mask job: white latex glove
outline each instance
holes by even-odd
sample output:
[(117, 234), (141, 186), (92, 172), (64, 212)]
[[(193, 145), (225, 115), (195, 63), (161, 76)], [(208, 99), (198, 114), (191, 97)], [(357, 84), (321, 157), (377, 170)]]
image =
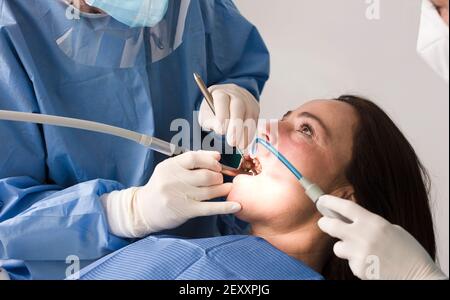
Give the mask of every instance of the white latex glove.
[(216, 115), (214, 115), (205, 99), (202, 103), (199, 114), (199, 124), (204, 130), (213, 131), (220, 135), (226, 135), (227, 139), (227, 143), (231, 146), (241, 149), (246, 149), (248, 145), (252, 142), (257, 130), (257, 124), (260, 112), (260, 107), (258, 102), (252, 94), (245, 89), (234, 84), (219, 85), (211, 86), (209, 90), (213, 96)]
[(0, 268), (0, 281), (3, 280), (10, 280), (10, 278), (7, 272), (2, 268)]
[(319, 200), (317, 205), (336, 212), (353, 222), (349, 224), (339, 220), (327, 217), (321, 218), (318, 223), (321, 230), (330, 235), (341, 240), (334, 245), (334, 253), (340, 258), (348, 260), (351, 269), (355, 276), (362, 279), (397, 280), (432, 280), (447, 279), (445, 274), (440, 270), (426, 251), (411, 234), (402, 228), (387, 221), (381, 217), (368, 211), (355, 203), (350, 201), (331, 196), (322, 196)]
[(235, 213), (241, 210), (240, 204), (232, 202), (201, 202), (228, 195), (231, 188), (231, 183), (224, 184), (221, 172), (220, 154), (216, 152), (197, 151), (199, 152), (189, 152), (174, 158), (167, 159), (156, 167), (154, 173), (146, 186), (133, 188), (108, 194), (102, 196), (101, 200), (107, 215), (110, 232), (120, 237), (133, 238), (140, 238), (159, 231), (176, 228), (192, 218), (204, 216)]

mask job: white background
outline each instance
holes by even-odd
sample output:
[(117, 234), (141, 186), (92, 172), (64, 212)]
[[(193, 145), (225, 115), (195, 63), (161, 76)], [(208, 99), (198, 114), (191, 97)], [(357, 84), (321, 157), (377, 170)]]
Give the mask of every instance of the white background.
[(367, 0), (234, 0), (243, 15), (256, 25), (266, 42), (272, 56), (272, 73), (262, 98), (262, 118), (277, 118), (290, 109), (294, 108), (311, 99), (336, 97), (342, 94), (353, 93), (370, 98), (386, 110), (407, 136), (430, 173), (433, 181), (432, 204), (437, 234), (439, 262), (448, 275), (449, 257), (449, 97), (448, 86), (421, 59), (415, 52), (420, 16), (420, 0), (380, 0), (380, 19), (375, 21), (366, 19)]

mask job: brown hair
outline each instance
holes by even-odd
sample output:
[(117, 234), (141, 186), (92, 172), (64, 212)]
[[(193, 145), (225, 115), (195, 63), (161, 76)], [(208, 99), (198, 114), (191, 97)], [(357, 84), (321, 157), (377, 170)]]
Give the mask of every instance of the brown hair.
[[(349, 95), (344, 95), (335, 100), (349, 104), (354, 108), (358, 116), (359, 122), (354, 138), (353, 152), (351, 161), (345, 172), (347, 180), (354, 187), (354, 195), (359, 205), (395, 224), (402, 227), (415, 237), (434, 260), (436, 249), (435, 238), (431, 213), (429, 203), (429, 192), (430, 182), (428, 174), (411, 145), (387, 114), (374, 103), (366, 99)], [(350, 270), (347, 261), (337, 258), (333, 253), (322, 272), (325, 278), (342, 280), (357, 279)]]

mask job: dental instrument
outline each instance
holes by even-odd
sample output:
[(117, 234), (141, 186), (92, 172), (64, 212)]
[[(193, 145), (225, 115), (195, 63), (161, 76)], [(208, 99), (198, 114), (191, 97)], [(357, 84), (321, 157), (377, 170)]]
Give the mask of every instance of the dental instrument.
[[(176, 156), (184, 153), (190, 151), (190, 150), (183, 149), (175, 145), (154, 137), (125, 129), (101, 123), (79, 119), (49, 115), (2, 110), (0, 110), (0, 120), (26, 122), (64, 127), (84, 130), (106, 134), (130, 140), (135, 142), (145, 147), (170, 157)], [(246, 174), (243, 170), (236, 169), (222, 164), (222, 169), (221, 173), (228, 176), (234, 177), (240, 174)]]
[(321, 206), (319, 201), (320, 197), (324, 196), (325, 194), (321, 188), (317, 185), (313, 183), (303, 176), (289, 161), (286, 157), (282, 154), (272, 145), (267, 141), (260, 138), (256, 138), (253, 143), (251, 147), (251, 154), (255, 155), (257, 145), (261, 144), (278, 159), (284, 165), (290, 170), (298, 180), (304, 189), (306, 194), (313, 202), (316, 207), (322, 215), (332, 218), (338, 219), (343, 221), (347, 223), (352, 223), (348, 219), (338, 213), (326, 208)]
[(196, 82), (206, 101), (214, 115), (216, 115), (215, 107), (214, 104), (214, 100), (212, 95), (207, 88), (206, 84), (204, 82), (198, 73), (194, 73), (194, 78)]

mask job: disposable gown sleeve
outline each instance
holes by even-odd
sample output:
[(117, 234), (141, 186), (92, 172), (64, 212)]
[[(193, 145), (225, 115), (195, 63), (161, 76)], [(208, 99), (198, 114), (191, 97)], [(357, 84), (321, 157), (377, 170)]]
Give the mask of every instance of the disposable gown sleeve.
[(207, 61), (208, 67), (208, 85), (233, 83), (246, 89), (253, 94), (256, 99), (259, 99), (264, 86), (269, 77), (270, 69), (270, 57), (269, 52), (257, 28), (244, 18), (231, 0), (216, 0), (212, 1), (203, 1), (203, 8), (206, 32), (206, 40), (209, 44), (209, 56)]
[[(53, 184), (47, 184), (46, 157), (45, 143), (42, 132), (42, 127), (34, 124), (4, 121), (0, 122), (0, 262), (4, 260), (65, 261), (68, 255), (77, 255), (82, 261), (95, 259), (124, 246), (127, 242), (109, 234), (107, 220), (99, 198), (102, 194), (124, 188), (120, 183), (100, 179), (82, 183), (65, 189)], [(0, 24), (0, 109), (28, 112), (38, 112), (37, 102), (33, 90), (32, 77), (25, 62), (33, 62), (24, 50), (27, 44), (21, 38), (20, 30), (14, 26)], [(14, 35), (14, 45), (10, 37)], [(18, 42), (22, 44), (23, 48), (17, 46)]]

